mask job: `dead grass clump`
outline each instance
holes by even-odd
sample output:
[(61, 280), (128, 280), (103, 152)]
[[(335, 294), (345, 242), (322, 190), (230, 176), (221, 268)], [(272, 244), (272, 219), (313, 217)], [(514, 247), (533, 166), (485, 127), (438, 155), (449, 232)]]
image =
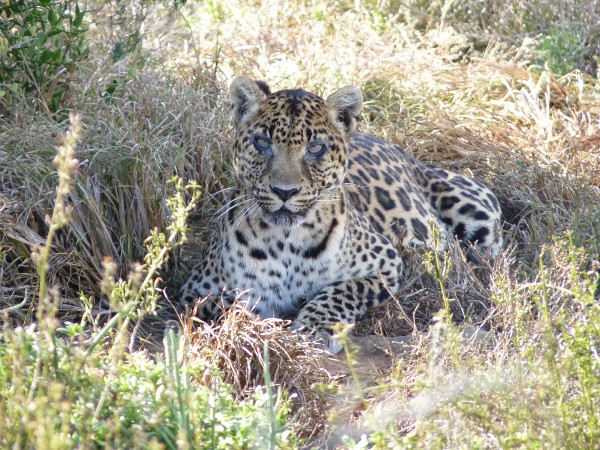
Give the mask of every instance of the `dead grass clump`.
[[(235, 387), (239, 395), (244, 395), (257, 387), (266, 383), (265, 372), (268, 371), (272, 382), (293, 396), (294, 413), (299, 414), (295, 427), (302, 436), (313, 437), (321, 430), (326, 421), (326, 411), (327, 399), (313, 387), (317, 384), (329, 383), (331, 376), (326, 369), (327, 353), (319, 349), (305, 336), (290, 332), (284, 328), (284, 321), (277, 319), (260, 320), (251, 316), (242, 306), (237, 305), (225, 313), (215, 326), (190, 318), (185, 321), (186, 334), (189, 341), (189, 358), (203, 361), (223, 374), (223, 381)], [(267, 346), (269, 364), (267, 368), (264, 359), (265, 346)]]
[[(374, 117), (376, 125), (394, 128), (404, 136), (400, 142), (424, 159), (441, 164), (452, 164), (458, 166), (492, 166), (488, 163), (516, 150), (543, 158), (557, 158), (574, 145), (583, 150), (576, 158), (567, 158), (574, 169), (581, 168), (581, 161), (597, 163), (597, 154), (590, 152), (598, 125), (589, 115), (598, 112), (598, 100), (583, 93), (591, 92), (585, 85), (590, 79), (580, 74), (558, 80), (547, 72), (539, 74), (513, 64), (482, 61), (467, 67), (443, 65), (429, 69), (427, 76), (429, 82), (426, 91), (417, 80), (410, 78), (396, 79), (384, 87), (383, 92), (387, 92), (383, 100), (391, 104)], [(367, 90), (367, 95), (379, 87), (377, 83)]]

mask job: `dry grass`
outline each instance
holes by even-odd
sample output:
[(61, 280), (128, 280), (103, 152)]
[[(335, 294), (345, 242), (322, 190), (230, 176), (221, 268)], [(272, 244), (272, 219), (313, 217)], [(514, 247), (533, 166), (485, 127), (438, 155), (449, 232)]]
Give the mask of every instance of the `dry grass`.
[[(357, 335), (413, 336), (407, 354), (382, 353), (377, 369), (356, 375), (361, 357), (349, 355), (350, 366), (316, 356), (317, 350), (301, 337), (289, 334), (278, 321), (257, 322), (235, 308), (215, 327), (185, 319), (190, 358), (217, 367), (243, 397), (265, 381), (265, 372), (289, 394), (300, 415), (294, 426), (304, 436), (323, 445), (342, 445), (342, 435), (378, 431), (402, 445), (418, 448), (528, 446), (525, 436), (542, 440), (544, 427), (551, 431), (547, 442), (579, 445), (589, 441), (570, 441), (563, 427), (579, 423), (555, 401), (561, 394), (573, 411), (588, 411), (576, 401), (599, 395), (578, 384), (581, 374), (570, 354), (558, 359), (559, 369), (571, 374), (565, 393), (553, 383), (552, 344), (578, 353), (568, 333), (594, 321), (583, 306), (584, 279), (593, 277), (600, 255), (600, 83), (590, 75), (598, 48), (597, 9), (579, 2), (561, 2), (562, 12), (554, 12), (555, 2), (504, 2), (501, 7), (476, 1), (427, 3), (415, 2), (335, 2), (335, 6), (301, 2), (248, 4), (243, 2), (192, 3), (175, 15), (156, 9), (146, 22), (142, 53), (113, 63), (100, 56), (124, 30), (103, 27), (94, 58), (74, 82), (71, 108), (79, 112), (83, 127), (71, 220), (53, 242), (48, 283), (60, 290), (59, 320), (77, 320), (84, 312), (80, 295), (91, 298), (95, 317), (109, 317), (115, 312), (101, 289), (106, 256), (116, 263), (118, 276), (126, 276), (145, 251), (143, 242), (153, 228), (163, 229), (170, 215), (164, 199), (174, 191), (167, 181), (174, 175), (199, 181), (204, 193), (183, 255), (174, 254), (162, 273), (163, 309), (149, 326), (151, 333), (174, 314), (169, 302), (206, 238), (206, 225), (231, 179), (230, 129), (224, 92), (230, 78), (239, 73), (267, 81), (274, 88), (302, 87), (326, 95), (348, 82), (360, 85), (366, 98), (361, 130), (397, 142), (422, 160), (484, 178), (500, 199), (505, 220), (506, 246), (499, 260), (475, 269), (464, 262), (459, 249), (452, 247), (448, 256), (453, 268), (441, 281), (428, 270), (424, 253), (405, 251), (407, 285), (396, 300), (372, 311), (355, 329)], [(25, 305), (5, 313), (9, 323), (30, 323), (38, 279), (31, 251), (45, 245), (48, 229), (44, 218), (52, 208), (56, 176), (50, 163), (64, 124), (37, 112), (25, 96), (0, 121), (0, 311), (26, 301)], [(543, 70), (542, 26), (583, 35), (574, 63), (581, 69), (564, 75)], [(446, 314), (439, 283), (444, 284), (452, 320)], [(467, 6), (478, 13), (477, 20), (464, 21)], [(263, 360), (265, 342), (269, 345), (270, 367)], [(543, 424), (523, 430), (526, 423)]]
[[(144, 241), (153, 228), (164, 229), (170, 215), (164, 199), (174, 192), (174, 187), (166, 182), (175, 175), (192, 174), (203, 181), (206, 197), (211, 192), (222, 188), (226, 176), (221, 169), (228, 158), (224, 144), (223, 109), (220, 100), (210, 88), (205, 91), (197, 92), (184, 85), (176, 85), (151, 73), (144, 73), (124, 81), (110, 101), (95, 93), (83, 94), (73, 107), (79, 111), (84, 128), (84, 136), (78, 150), (79, 165), (75, 189), (70, 198), (73, 205), (70, 222), (53, 245), (50, 283), (61, 288), (65, 310), (71, 309), (77, 314), (82, 312), (80, 294), (96, 298), (95, 311), (100, 312), (109, 308), (100, 291), (104, 259), (108, 258), (117, 263), (118, 276), (126, 276), (135, 261), (140, 261), (145, 253)], [(6, 304), (19, 303), (28, 288), (31, 293), (36, 287), (36, 275), (30, 251), (44, 245), (47, 229), (44, 218), (52, 206), (56, 176), (50, 164), (62, 125), (45, 118), (16, 110), (2, 125), (2, 146), (9, 151), (10, 157), (0, 158), (0, 180), (4, 202), (0, 212), (0, 239), (5, 258), (10, 263), (0, 275)]]
[[(324, 394), (315, 389), (316, 384), (327, 384), (334, 378), (327, 370), (329, 354), (315, 347), (306, 337), (290, 333), (283, 328), (284, 321), (275, 319), (261, 321), (251, 316), (241, 307), (228, 311), (214, 326), (190, 318), (185, 320), (186, 335), (189, 342), (189, 358), (207, 363), (208, 367), (215, 368), (223, 374), (223, 381), (235, 387), (241, 397), (251, 392), (258, 386), (265, 385), (266, 371), (274, 384), (295, 395), (292, 399), (293, 411), (297, 416), (294, 426), (301, 437), (313, 438), (321, 431), (326, 419), (328, 400)], [(269, 355), (269, 366), (264, 361), (265, 344)], [(209, 380), (197, 380), (203, 384)]]

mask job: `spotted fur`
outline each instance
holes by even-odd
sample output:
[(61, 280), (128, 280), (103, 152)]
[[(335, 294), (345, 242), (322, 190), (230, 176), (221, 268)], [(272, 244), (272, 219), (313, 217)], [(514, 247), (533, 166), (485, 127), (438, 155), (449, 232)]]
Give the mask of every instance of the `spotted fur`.
[(230, 307), (240, 291), (246, 290), (250, 307), (262, 317), (295, 317), (291, 328), (303, 330), (322, 340), (331, 351), (339, 351), (339, 344), (332, 337), (331, 326), (337, 323), (355, 323), (370, 308), (383, 302), (400, 289), (403, 264), (395, 245), (432, 245), (431, 224), (439, 226), (443, 240), (452, 235), (496, 256), (502, 243), (498, 202), (489, 189), (477, 180), (421, 163), (393, 144), (377, 138), (353, 133), (363, 104), (360, 90), (352, 85), (342, 88), (325, 100), (304, 90), (287, 90), (271, 93), (267, 86), (239, 76), (231, 84), (232, 117), (237, 129), (233, 145), (236, 157), (237, 185), (228, 202), (224, 204), (217, 225), (200, 262), (181, 289), (181, 303), (188, 305), (202, 298), (199, 313), (203, 319), (215, 319), (223, 308)]

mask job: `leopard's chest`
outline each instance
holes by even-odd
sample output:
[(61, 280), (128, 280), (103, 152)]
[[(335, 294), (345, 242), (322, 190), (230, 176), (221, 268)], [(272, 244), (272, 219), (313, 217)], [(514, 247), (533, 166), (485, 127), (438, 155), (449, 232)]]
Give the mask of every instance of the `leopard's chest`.
[(299, 227), (289, 232), (271, 229), (266, 232), (253, 235), (244, 234), (240, 237), (241, 230), (229, 230), (227, 242), (222, 246), (222, 252), (225, 271), (224, 278), (228, 286), (249, 290), (250, 303), (262, 317), (283, 317), (296, 313), (304, 299), (311, 298), (324, 288), (342, 278), (345, 262), (342, 230), (329, 236), (326, 243), (318, 252), (314, 250), (321, 242), (313, 236), (318, 233), (314, 230)]

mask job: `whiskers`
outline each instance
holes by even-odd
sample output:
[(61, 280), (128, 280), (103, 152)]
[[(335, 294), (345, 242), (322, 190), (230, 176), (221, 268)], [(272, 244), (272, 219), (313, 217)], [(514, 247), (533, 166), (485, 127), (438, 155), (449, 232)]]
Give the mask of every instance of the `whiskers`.
[[(232, 210), (237, 208), (247, 203), (252, 202), (256, 203), (254, 197), (248, 194), (244, 194), (234, 198), (225, 203), (216, 211), (211, 220), (211, 222), (215, 222), (219, 220), (227, 214)], [(235, 215), (239, 214), (239, 212)]]
[(240, 191), (239, 187), (235, 186), (230, 186), (232, 187), (226, 187), (215, 192), (208, 196), (204, 199), (204, 202), (208, 203), (210, 202), (222, 194), (226, 194), (233, 191)]
[(350, 187), (358, 189), (368, 189), (368, 187), (363, 185), (358, 185), (355, 183), (345, 182), (334, 185), (319, 192), (315, 200), (315, 203), (334, 203), (340, 200), (340, 191), (346, 191)]
[[(234, 211), (233, 217), (227, 218), (233, 227), (237, 227), (245, 221), (254, 219), (263, 209), (254, 195), (249, 193), (240, 195), (230, 199), (219, 207), (211, 219), (212, 223), (216, 222), (230, 214)], [(350, 188), (355, 189), (367, 189), (367, 187), (348, 182), (336, 184), (322, 190), (311, 200), (307, 199), (303, 202), (295, 202), (293, 209), (298, 211), (290, 214), (300, 217), (303, 216), (313, 205), (320, 204), (334, 204), (340, 201), (345, 192)], [(233, 190), (230, 188), (226, 188), (212, 195), (211, 198), (228, 190)], [(283, 224), (283, 218), (273, 218), (270, 216), (274, 220), (280, 220)], [(284, 218), (291, 222), (297, 219)]]
[(261, 209), (261, 208), (254, 195), (248, 194), (242, 194), (230, 200), (222, 205), (213, 216), (211, 222), (216, 222), (226, 216), (230, 211), (235, 210), (235, 215), (231, 218), (230, 223), (233, 227), (236, 227), (246, 219), (254, 217)]
[(247, 219), (251, 219), (255, 217), (261, 209), (260, 205), (255, 201), (251, 205), (247, 206), (237, 213), (233, 220), (233, 227), (235, 228), (239, 226), (243, 221)]
[(368, 189), (368, 186), (364, 185), (360, 185), (355, 183), (349, 182), (343, 182), (345, 183), (340, 183), (336, 185), (334, 185), (330, 188), (328, 189), (334, 190), (339, 189), (343, 190), (348, 188), (349, 187), (353, 187), (357, 189)]

